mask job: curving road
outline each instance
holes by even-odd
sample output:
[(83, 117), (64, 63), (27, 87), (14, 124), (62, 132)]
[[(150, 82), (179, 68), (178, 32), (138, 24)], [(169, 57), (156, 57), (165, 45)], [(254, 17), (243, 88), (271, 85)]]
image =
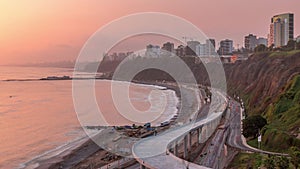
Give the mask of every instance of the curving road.
[(168, 147), (174, 142), (181, 139), (191, 131), (202, 127), (206, 125), (210, 127), (204, 135), (206, 139), (211, 135), (219, 123), (221, 119), (223, 112), (226, 108), (226, 98), (219, 92), (215, 91), (215, 97), (210, 110), (207, 116), (195, 122), (191, 122), (182, 126), (173, 128), (166, 131), (156, 136), (150, 137), (142, 140), (134, 144), (132, 151), (134, 156), (139, 163), (148, 168), (187, 168), (191, 169), (202, 168), (208, 168), (203, 166), (191, 163), (179, 158), (168, 152)]
[(240, 104), (235, 101), (231, 100), (230, 103), (231, 108), (230, 109), (230, 119), (229, 128), (230, 130), (226, 144), (232, 147), (237, 148), (241, 150), (255, 152), (266, 154), (274, 155), (287, 156), (289, 155), (280, 153), (266, 151), (258, 149), (255, 148), (248, 145), (246, 141), (246, 140), (242, 134), (242, 114), (243, 110), (240, 105)]

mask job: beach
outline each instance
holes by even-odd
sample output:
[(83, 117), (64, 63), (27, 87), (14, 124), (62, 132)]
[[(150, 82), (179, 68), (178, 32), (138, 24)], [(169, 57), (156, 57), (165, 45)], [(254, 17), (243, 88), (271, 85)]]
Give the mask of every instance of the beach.
[[(121, 158), (121, 157), (113, 155), (113, 154), (101, 148), (90, 139), (88, 139), (85, 143), (69, 152), (69, 153), (58, 156), (40, 163), (39, 169), (46, 168), (56, 169), (63, 168), (84, 168), (93, 167), (98, 168), (102, 166), (106, 165)], [(199, 99), (200, 93), (196, 96), (193, 89), (191, 88), (184, 87), (181, 94), (178, 87), (176, 84), (158, 84), (161, 86), (165, 87), (170, 90), (174, 91), (179, 99), (179, 103), (177, 107), (177, 111), (178, 117), (175, 124), (182, 124), (187, 122), (196, 115), (199, 109), (200, 105), (199, 106), (200, 101)], [(122, 167), (126, 167), (127, 165), (131, 165), (135, 160), (130, 160), (126, 163), (122, 164)]]

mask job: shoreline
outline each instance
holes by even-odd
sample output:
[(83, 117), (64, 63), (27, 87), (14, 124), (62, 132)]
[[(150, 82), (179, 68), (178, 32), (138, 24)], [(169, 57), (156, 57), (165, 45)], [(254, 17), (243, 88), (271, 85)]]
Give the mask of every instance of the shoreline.
[[(49, 167), (47, 167), (51, 169), (68, 168), (73, 168), (77, 169), (84, 168), (99, 168), (110, 164), (115, 161), (120, 159), (121, 158), (112, 159), (114, 160), (104, 162), (102, 159), (111, 154), (105, 150), (101, 149), (103, 148), (98, 147), (98, 151), (95, 152), (90, 154), (87, 158), (85, 158), (80, 161), (76, 161), (76, 165), (69, 165), (70, 163), (74, 163), (74, 159), (78, 158), (78, 152), (82, 152), (82, 149), (84, 149), (84, 146), (82, 146), (77, 149), (72, 152), (72, 153), (65, 157), (63, 161), (53, 164)], [(188, 92), (183, 92), (181, 97), (181, 94), (179, 88), (176, 83), (168, 84), (165, 83), (163, 84), (147, 82), (142, 82), (142, 84), (151, 85), (159, 85), (167, 88), (167, 89), (175, 91), (176, 95), (179, 99), (179, 107), (177, 107), (178, 118), (181, 122), (185, 121), (189, 121), (190, 117), (189, 115), (195, 115), (197, 116), (199, 110), (199, 106), (197, 106), (194, 104), (186, 104), (182, 105), (182, 102), (186, 103), (193, 102), (197, 102), (198, 100), (192, 97), (189, 92), (193, 92), (194, 90), (190, 88), (186, 88), (184, 89)], [(127, 163), (121, 164), (122, 168), (127, 167), (126, 165), (135, 163), (135, 159), (133, 159)], [(95, 143), (90, 139), (88, 140), (89, 144), (95, 145)], [(190, 114), (184, 114), (186, 111), (191, 112)], [(198, 93), (199, 95), (202, 93)], [(193, 110), (191, 111), (188, 110)]]
[[(46, 152), (31, 159), (31, 160), (21, 164), (19, 168), (61, 168), (61, 164), (66, 164), (74, 167), (79, 163), (85, 160), (96, 153), (103, 155), (107, 154), (107, 151), (101, 148), (92, 141), (92, 139), (87, 136), (73, 141), (69, 143), (73, 145), (65, 144), (67, 145), (62, 145), (63, 148), (67, 147), (71, 147), (63, 150), (60, 150), (58, 147), (48, 152), (52, 153), (58, 151), (62, 151), (57, 154), (47, 159), (42, 159), (50, 153)], [(170, 90), (174, 91), (177, 100), (176, 111), (172, 116), (174, 116), (174, 114), (178, 114), (181, 101), (179, 88), (175, 85), (171, 84), (162, 84), (154, 82), (139, 82), (135, 81), (131, 83), (138, 85), (142, 85), (154, 87), (160, 90)], [(97, 80), (111, 80), (102, 78)], [(167, 120), (170, 121), (171, 119)]]

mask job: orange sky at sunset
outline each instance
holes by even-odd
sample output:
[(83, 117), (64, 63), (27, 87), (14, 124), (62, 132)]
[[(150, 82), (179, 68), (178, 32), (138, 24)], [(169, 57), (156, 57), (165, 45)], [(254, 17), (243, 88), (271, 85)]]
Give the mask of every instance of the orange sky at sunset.
[(0, 0), (0, 65), (7, 64), (15, 64), (72, 60), (76, 58), (82, 46), (91, 35), (102, 26), (117, 18), (130, 14), (138, 12), (165, 12), (185, 18), (197, 26), (209, 37), (215, 38), (218, 41), (222, 39), (229, 38), (234, 40), (235, 46), (238, 44), (243, 45), (243, 40), (244, 36), (250, 33), (266, 37), (268, 32), (271, 17), (276, 14), (288, 12), (293, 12), (295, 15), (295, 36), (300, 35), (300, 12), (299, 8), (300, 4), (300, 0), (254, 0), (250, 1), (232, 0), (221, 1), (217, 0), (160, 0), (111, 0), (107, 1), (101, 0), (42, 0), (44, 1), (36, 0), (21, 1), (13, 0)]

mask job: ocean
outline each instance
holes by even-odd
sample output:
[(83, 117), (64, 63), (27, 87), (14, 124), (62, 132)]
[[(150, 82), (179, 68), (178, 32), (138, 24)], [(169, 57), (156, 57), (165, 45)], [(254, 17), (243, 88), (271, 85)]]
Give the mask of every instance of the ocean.
[[(54, 155), (57, 155), (66, 149), (71, 148), (74, 143), (78, 144), (78, 140), (86, 139), (87, 137), (81, 126), (74, 109), (72, 94), (72, 80), (53, 80), (49, 81), (41, 80), (33, 80), (49, 76), (64, 76), (62, 75), (72, 76), (74, 70), (63, 68), (27, 67), (22, 67), (0, 66), (0, 168), (28, 168), (28, 165), (35, 166), (39, 164), (32, 165), (41, 158), (46, 159)], [(160, 102), (154, 101), (159, 99), (163, 96), (167, 98), (167, 105), (160, 117), (154, 120), (153, 124), (159, 125), (162, 122), (169, 120), (177, 111), (178, 99), (174, 91), (168, 90), (163, 90), (159, 87), (147, 85), (137, 85), (130, 86), (130, 99), (135, 108), (141, 111), (148, 110), (152, 105), (155, 108), (150, 110), (156, 111), (155, 106), (150, 104), (149, 99), (153, 100), (155, 104), (160, 104)], [(99, 105), (107, 120), (113, 125), (132, 125), (133, 122), (118, 114), (111, 97), (110, 88), (110, 81), (106, 80), (97, 80), (95, 86), (95, 91)], [(83, 77), (90, 75), (82, 72)], [(118, 82), (121, 84), (125, 82)]]

